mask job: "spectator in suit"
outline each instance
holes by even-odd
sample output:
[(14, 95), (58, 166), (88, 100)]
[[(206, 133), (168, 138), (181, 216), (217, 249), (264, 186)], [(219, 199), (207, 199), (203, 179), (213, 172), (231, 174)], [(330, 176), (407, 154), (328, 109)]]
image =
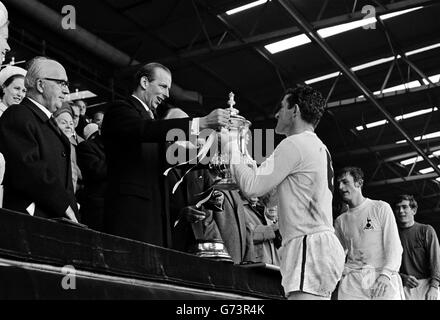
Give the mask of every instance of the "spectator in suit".
[(66, 136), (69, 140), (70, 144), (70, 153), (72, 173), (72, 181), (75, 193), (77, 192), (81, 183), (82, 177), (81, 171), (77, 163), (77, 154), (76, 150), (77, 144), (76, 140), (74, 139), (75, 131), (74, 132), (73, 114), (72, 109), (68, 103), (63, 103), (62, 107), (54, 112), (53, 115), (58, 126), (61, 130)]
[[(77, 135), (83, 138), (85, 138), (83, 135), (83, 131), (85, 127), (89, 122), (90, 124), (90, 120), (86, 115), (86, 110), (87, 106), (85, 102), (82, 100), (75, 100), (73, 103), (72, 107), (74, 114), (74, 120), (75, 130)], [(80, 115), (77, 117), (78, 113)]]
[(30, 61), (25, 81), (27, 96), (20, 105), (13, 105), (6, 110), (0, 120), (0, 150), (3, 154), (8, 165), (4, 180), (4, 207), (37, 216), (50, 218), (59, 217), (66, 217), (77, 223), (77, 205), (75, 200), (70, 161), (70, 143), (66, 136), (60, 131), (52, 117), (52, 113), (61, 107), (62, 103), (69, 91), (66, 72), (62, 65), (54, 60), (43, 57), (37, 57)]
[(80, 108), (79, 106), (73, 103), (69, 103), (72, 111), (73, 123), (74, 128), (73, 133), (70, 139), (72, 143), (76, 146), (80, 143), (84, 141), (84, 138), (82, 132), (81, 134), (77, 132), (77, 128), (78, 128), (81, 117)]
[(15, 104), (20, 104), (26, 94), (26, 89), (24, 85), (24, 77), (27, 71), (22, 68), (8, 65), (0, 71), (0, 85), (1, 89), (0, 93), (1, 98), (0, 105), (0, 116), (10, 105)]
[(84, 129), (84, 135), (87, 140), (80, 143), (77, 148), (78, 162), (83, 176), (84, 186), (83, 199), (80, 210), (82, 222), (89, 227), (99, 231), (103, 231), (104, 205), (104, 198), (107, 181), (107, 167), (103, 142), (98, 130), (98, 125), (94, 123), (89, 123)]
[(101, 130), (102, 124), (104, 117), (104, 113), (103, 111), (99, 111), (94, 114), (93, 115), (92, 122), (98, 124), (99, 129)]
[(195, 133), (202, 129), (211, 128), (227, 125), (230, 115), (228, 110), (218, 108), (205, 117), (193, 119), (189, 118), (162, 120), (156, 120), (154, 115), (156, 107), (169, 96), (169, 90), (171, 86), (171, 73), (169, 69), (159, 63), (150, 63), (141, 67), (135, 75), (132, 95), (127, 100), (114, 102), (106, 108), (106, 112), (102, 127), (102, 132), (107, 163), (108, 177), (108, 186), (106, 195), (104, 223), (106, 232), (158, 245), (163, 245), (165, 240), (164, 232), (168, 227), (165, 215), (165, 202), (164, 181), (162, 173), (166, 166), (165, 159), (165, 152), (158, 147), (160, 142), (162, 146), (170, 129), (181, 130), (188, 136), (190, 129)]
[[(224, 195), (219, 192), (213, 192), (211, 198), (199, 207), (195, 206), (199, 201), (206, 197), (210, 187), (213, 183), (213, 178), (205, 168), (196, 169), (186, 172), (188, 168), (184, 167), (177, 167), (170, 171), (166, 179), (167, 189), (169, 192), (169, 202), (171, 237), (171, 248), (181, 251), (199, 254), (203, 252), (197, 252), (197, 243), (208, 242), (214, 243), (223, 242), (220, 232), (214, 219), (213, 211), (218, 211), (222, 208), (216, 204), (220, 201), (223, 202)], [(157, 114), (165, 119), (187, 118), (188, 116), (182, 109), (169, 106), (166, 110), (163, 103)], [(217, 255), (212, 255), (211, 258), (229, 261), (231, 258), (225, 248), (222, 250), (216, 251)], [(187, 151), (190, 148), (198, 148), (189, 141), (184, 145), (179, 145)], [(174, 193), (171, 192), (175, 184), (183, 178), (183, 180)]]
[(247, 231), (251, 240), (251, 260), (254, 262), (262, 262), (275, 265), (279, 265), (279, 259), (276, 246), (275, 245), (275, 241), (277, 237), (278, 226), (278, 222), (267, 221), (265, 214), (268, 209), (261, 203), (260, 203), (258, 198), (253, 198), (247, 199), (243, 196), (244, 208), (246, 216), (246, 225)]

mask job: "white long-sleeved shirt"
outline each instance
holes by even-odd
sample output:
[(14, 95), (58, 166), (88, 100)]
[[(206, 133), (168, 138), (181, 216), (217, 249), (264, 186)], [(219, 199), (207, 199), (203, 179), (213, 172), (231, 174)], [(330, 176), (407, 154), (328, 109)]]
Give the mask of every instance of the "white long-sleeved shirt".
[(280, 232), (283, 238), (283, 243), (287, 243), (290, 239), (309, 234), (325, 231), (333, 231), (332, 205), (333, 171), (329, 153), (326, 147), (313, 131), (304, 131), (304, 132), (287, 137), (278, 145), (271, 156), (266, 159), (260, 167), (252, 169), (243, 164), (231, 164), (232, 172), (241, 190), (250, 197), (261, 196), (267, 193), (276, 187)]
[(359, 206), (352, 208), (338, 217), (335, 221), (335, 231), (343, 246), (347, 253), (346, 271), (372, 267), (376, 269), (381, 273), (390, 277), (392, 273), (397, 273), (400, 267), (403, 249), (400, 240), (397, 226), (393, 212), (389, 204), (385, 202), (366, 198)]

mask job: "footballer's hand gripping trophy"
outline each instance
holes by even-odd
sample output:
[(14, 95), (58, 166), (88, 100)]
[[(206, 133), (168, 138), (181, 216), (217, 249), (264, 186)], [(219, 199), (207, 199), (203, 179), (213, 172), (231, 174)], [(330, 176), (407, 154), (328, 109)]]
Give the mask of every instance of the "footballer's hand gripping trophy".
[(231, 113), (229, 125), (221, 128), (217, 132), (218, 149), (211, 159), (209, 165), (210, 169), (214, 171), (218, 178), (218, 181), (215, 186), (215, 189), (222, 189), (231, 190), (238, 189), (238, 186), (230, 171), (230, 166), (232, 158), (232, 154), (228, 151), (222, 150), (222, 139), (228, 139), (232, 143), (237, 143), (242, 157), (247, 155), (246, 145), (247, 145), (246, 141), (251, 123), (242, 116), (238, 114), (239, 112), (235, 107), (234, 95), (231, 91), (229, 95), (228, 105)]

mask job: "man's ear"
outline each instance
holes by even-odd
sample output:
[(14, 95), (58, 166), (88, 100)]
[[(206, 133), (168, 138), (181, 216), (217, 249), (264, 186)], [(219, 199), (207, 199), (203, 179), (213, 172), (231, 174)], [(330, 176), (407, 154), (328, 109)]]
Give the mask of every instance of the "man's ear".
[(145, 90), (148, 87), (149, 83), (147, 76), (142, 76), (139, 81), (139, 86), (140, 84), (141, 88)]
[(362, 188), (363, 184), (363, 179), (359, 179), (359, 180), (355, 182), (359, 188)]
[(294, 104), (292, 108), (290, 109), (292, 114), (292, 119), (299, 114), (300, 111), (299, 108), (298, 104)]
[(40, 79), (39, 78), (36, 82), (36, 86), (35, 87), (37, 91), (41, 94), (42, 94), (44, 90), (43, 91), (44, 87), (44, 82)]

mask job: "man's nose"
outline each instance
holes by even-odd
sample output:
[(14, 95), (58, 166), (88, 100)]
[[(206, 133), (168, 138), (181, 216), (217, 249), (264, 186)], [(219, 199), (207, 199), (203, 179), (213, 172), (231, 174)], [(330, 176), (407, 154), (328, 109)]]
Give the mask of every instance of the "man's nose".
[(275, 117), (277, 120), (279, 117), (279, 112), (276, 112)]

